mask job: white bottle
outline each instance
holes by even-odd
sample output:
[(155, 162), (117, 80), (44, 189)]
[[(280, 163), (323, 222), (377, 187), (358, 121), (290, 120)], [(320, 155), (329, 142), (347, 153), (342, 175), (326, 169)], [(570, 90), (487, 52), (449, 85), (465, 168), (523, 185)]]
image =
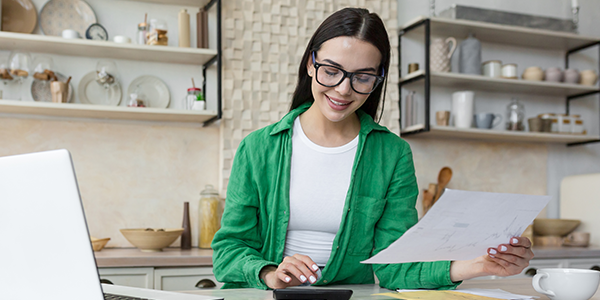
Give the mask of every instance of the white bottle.
[(179, 26), (179, 47), (190, 47), (190, 15), (188, 14), (186, 9), (182, 9), (184, 10), (181, 10), (178, 16)]

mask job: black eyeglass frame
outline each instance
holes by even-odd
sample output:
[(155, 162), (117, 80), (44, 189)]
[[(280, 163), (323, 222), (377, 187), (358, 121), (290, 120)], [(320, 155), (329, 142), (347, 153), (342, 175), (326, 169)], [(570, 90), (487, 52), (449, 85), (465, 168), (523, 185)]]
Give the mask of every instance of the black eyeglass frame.
[[(316, 62), (315, 56), (315, 52), (313, 50), (312, 55), (313, 64), (315, 68), (315, 77), (317, 82), (323, 86), (328, 87), (335, 87), (341, 84), (346, 78), (350, 78), (350, 85), (353, 91), (359, 94), (367, 95), (372, 93), (384, 79), (385, 70), (382, 70), (382, 76), (363, 72), (349, 72), (340, 68), (336, 66), (325, 64), (321, 64)], [(341, 71), (343, 75), (339, 82), (333, 85), (327, 85), (320, 82), (317, 75), (318, 73), (318, 68), (322, 66), (334, 68)], [(371, 91), (369, 92), (360, 92), (355, 89), (353, 85), (353, 79), (356, 74), (362, 74), (366, 75), (375, 76), (376, 80)]]

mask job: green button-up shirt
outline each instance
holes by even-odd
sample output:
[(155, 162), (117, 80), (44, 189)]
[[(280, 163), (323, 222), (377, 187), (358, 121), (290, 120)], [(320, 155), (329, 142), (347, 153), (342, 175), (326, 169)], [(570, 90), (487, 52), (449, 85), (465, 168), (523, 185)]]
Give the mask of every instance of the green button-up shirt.
[[(402, 288), (430, 288), (451, 289), (460, 284), (451, 282), (449, 273), (450, 261), (371, 265), (359, 263), (386, 248), (417, 222), (418, 218), (415, 207), (418, 191), (410, 147), (407, 143), (384, 127), (376, 124), (370, 116), (357, 109), (361, 126), (351, 179), (338, 232), (333, 242), (330, 258), (322, 272), (322, 277), (313, 285), (342, 284), (373, 284), (375, 273), (382, 287), (391, 289)], [(241, 288), (252, 287), (264, 289), (268, 288), (259, 277), (260, 270), (267, 265), (277, 265), (282, 262), (289, 219), (289, 193), (292, 145), (292, 132), (294, 120), (311, 106), (309, 102), (287, 114), (277, 123), (253, 132), (241, 142), (236, 152), (228, 186), (225, 209), (222, 219), (222, 226), (213, 239), (213, 271), (218, 281), (225, 282), (224, 288)]]

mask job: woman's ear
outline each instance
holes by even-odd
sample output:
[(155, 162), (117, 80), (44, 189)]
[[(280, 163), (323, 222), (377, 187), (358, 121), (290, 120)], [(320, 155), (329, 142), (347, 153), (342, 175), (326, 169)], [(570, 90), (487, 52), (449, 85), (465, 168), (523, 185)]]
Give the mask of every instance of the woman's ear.
[(308, 76), (312, 78), (314, 71), (314, 66), (311, 60), (309, 60), (307, 64), (307, 72)]

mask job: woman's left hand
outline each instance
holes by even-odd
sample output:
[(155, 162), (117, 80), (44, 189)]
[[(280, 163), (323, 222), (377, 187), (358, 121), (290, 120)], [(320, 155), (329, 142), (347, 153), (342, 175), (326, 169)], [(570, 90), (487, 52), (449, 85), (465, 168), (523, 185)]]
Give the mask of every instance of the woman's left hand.
[(481, 276), (488, 276), (492, 275), (499, 276), (508, 276), (520, 274), (529, 264), (529, 261), (535, 256), (531, 250), (531, 242), (528, 238), (522, 237), (512, 237), (509, 244), (502, 244), (495, 248), (489, 248), (487, 254), (469, 261), (453, 261), (450, 270), (451, 279), (455, 282)]

